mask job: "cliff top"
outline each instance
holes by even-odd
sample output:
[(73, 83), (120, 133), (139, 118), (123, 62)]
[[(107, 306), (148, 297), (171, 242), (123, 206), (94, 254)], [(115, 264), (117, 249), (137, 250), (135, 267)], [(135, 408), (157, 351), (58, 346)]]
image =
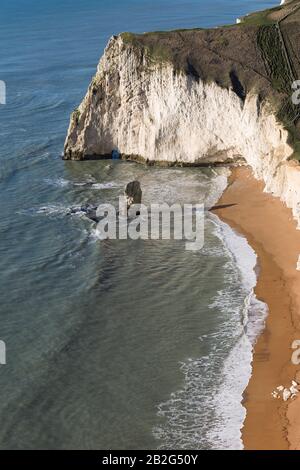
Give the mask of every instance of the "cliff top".
[(211, 29), (200, 29), (161, 31), (141, 34), (125, 33), (121, 34), (123, 42), (131, 47), (141, 49), (151, 61), (158, 62), (170, 61), (175, 69), (191, 75), (195, 78), (214, 82), (223, 87), (231, 87), (242, 100), (250, 90), (255, 92), (263, 99), (267, 97), (276, 109), (278, 118), (285, 126), (289, 130), (291, 142), (295, 150), (294, 157), (300, 159), (300, 107), (293, 104), (291, 98), (293, 92), (292, 83), (300, 77), (300, 0), (290, 0), (277, 7), (248, 15), (240, 19), (240, 23)]

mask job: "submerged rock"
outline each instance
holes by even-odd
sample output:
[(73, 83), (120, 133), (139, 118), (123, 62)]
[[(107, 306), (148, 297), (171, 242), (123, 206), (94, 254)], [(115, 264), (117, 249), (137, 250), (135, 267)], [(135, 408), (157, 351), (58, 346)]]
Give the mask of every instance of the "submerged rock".
[(83, 204), (83, 205), (75, 207), (72, 207), (69, 211), (67, 215), (83, 214), (91, 220), (97, 222), (98, 222), (98, 219), (96, 215), (97, 207), (96, 205), (87, 204)]
[[(133, 204), (137, 205), (141, 204), (142, 200), (142, 193), (141, 186), (139, 181), (132, 181), (126, 185), (125, 191), (124, 191), (126, 206), (124, 207), (124, 211), (125, 215)], [(80, 215), (82, 214), (91, 220), (97, 223), (101, 219), (97, 215), (98, 206), (86, 203), (81, 205), (82, 206), (77, 206), (71, 207), (67, 213), (67, 215)], [(140, 214), (138, 211), (136, 215)]]

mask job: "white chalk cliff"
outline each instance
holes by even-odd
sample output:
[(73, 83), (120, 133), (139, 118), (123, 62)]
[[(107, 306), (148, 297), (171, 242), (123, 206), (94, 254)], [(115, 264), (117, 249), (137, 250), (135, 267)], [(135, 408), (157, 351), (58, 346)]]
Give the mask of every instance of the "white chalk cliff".
[(265, 181), (267, 191), (279, 197), (291, 208), (300, 225), (300, 171), (297, 163), (287, 159), (294, 151), (288, 143), (288, 133), (276, 119), (275, 115), (267, 101), (262, 102), (254, 92), (249, 92), (244, 99), (231, 89), (227, 89), (216, 84), (175, 70), (171, 62), (150, 60), (148, 56), (119, 36), (111, 39), (100, 62), (95, 76), (82, 103), (72, 116), (65, 146), (65, 158), (80, 159), (93, 155), (108, 155), (117, 149), (121, 155), (150, 162), (163, 162), (169, 164), (194, 164), (236, 161), (243, 160), (251, 166), (256, 177)]

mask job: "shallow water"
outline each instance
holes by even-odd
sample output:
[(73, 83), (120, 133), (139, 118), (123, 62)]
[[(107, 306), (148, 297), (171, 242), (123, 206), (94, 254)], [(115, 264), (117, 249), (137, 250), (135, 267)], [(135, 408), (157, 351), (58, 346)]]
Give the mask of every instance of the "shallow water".
[(196, 253), (185, 251), (183, 241), (98, 241), (92, 223), (83, 217), (67, 215), (69, 208), (86, 203), (116, 202), (126, 183), (134, 178), (141, 180), (146, 203), (161, 201), (194, 203), (214, 199), (224, 183), (224, 177), (214, 171), (195, 169), (156, 169), (119, 161), (63, 162), (60, 157), (71, 111), (82, 99), (108, 38), (119, 31), (142, 31), (214, 25), (235, 21), (236, 17), (249, 11), (273, 5), (273, 1), (131, 0), (102, 1), (70, 0), (50, 1), (12, 0), (1, 6), (1, 38), (0, 77), (7, 84), (7, 106), (0, 106), (0, 185), (2, 208), (0, 223), (1, 282), (0, 337), (7, 345), (7, 365), (0, 367), (0, 448), (100, 448), (104, 449), (163, 448), (237, 448), (241, 446), (239, 429), (244, 412), (239, 402), (249, 373), (252, 337), (258, 324), (247, 320), (249, 302), (254, 303), (260, 318), (264, 310), (250, 294), (255, 281), (253, 271), (255, 256), (246, 244), (213, 216), (206, 216), (204, 249)]

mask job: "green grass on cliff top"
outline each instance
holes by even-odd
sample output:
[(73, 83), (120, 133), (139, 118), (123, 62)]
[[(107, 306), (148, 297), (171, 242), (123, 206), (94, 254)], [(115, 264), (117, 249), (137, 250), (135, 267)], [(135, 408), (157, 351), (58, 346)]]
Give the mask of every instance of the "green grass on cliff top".
[(270, 14), (281, 10), (283, 6), (279, 6), (271, 9), (269, 9), (262, 11), (253, 13), (240, 18), (242, 22), (238, 24), (239, 26), (248, 25), (254, 25), (258, 26), (274, 24), (276, 22), (274, 19), (270, 18)]
[[(234, 24), (229, 24), (221, 25), (222, 28), (235, 26), (240, 27), (244, 25), (255, 25), (257, 26), (273, 24), (277, 22), (268, 16), (274, 12), (279, 11), (284, 8), (284, 5), (272, 8), (250, 14), (240, 18), (242, 23)], [(128, 32), (124, 32), (120, 34), (120, 35), (125, 43), (133, 43), (139, 36), (148, 37), (159, 35), (166, 35), (172, 33), (180, 32), (199, 31), (206, 29), (207, 28), (194, 27), (196, 28), (184, 28), (171, 30), (159, 31), (146, 32), (141, 34)]]

